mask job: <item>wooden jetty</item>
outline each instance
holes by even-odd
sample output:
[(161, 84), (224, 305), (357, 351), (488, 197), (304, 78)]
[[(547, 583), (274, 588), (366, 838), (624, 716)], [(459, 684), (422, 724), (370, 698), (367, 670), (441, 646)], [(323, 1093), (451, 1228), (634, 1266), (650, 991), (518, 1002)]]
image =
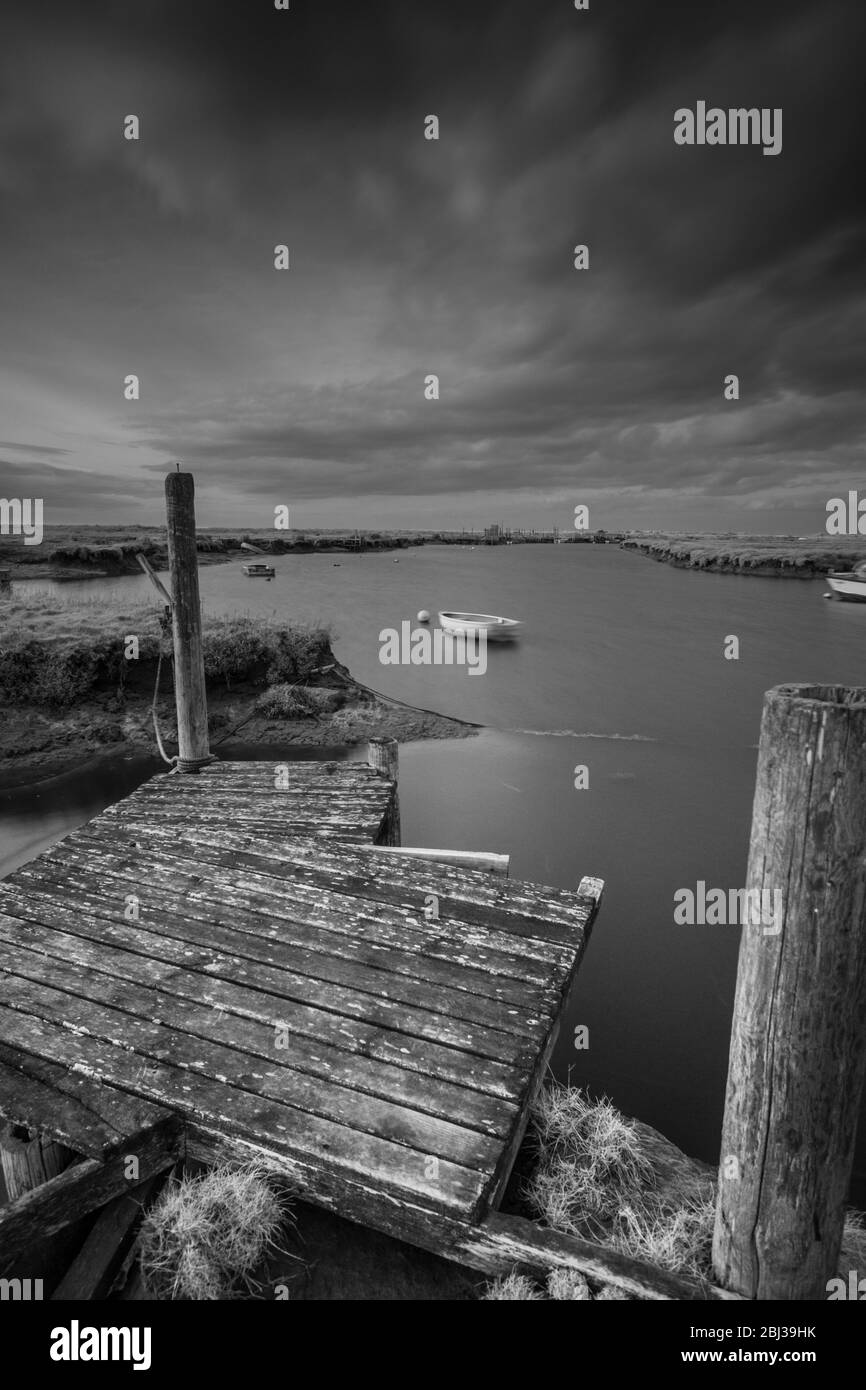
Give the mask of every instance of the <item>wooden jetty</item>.
[(577, 891), (544, 888), (375, 843), (393, 839), (397, 782), (366, 764), (309, 762), (288, 764), (214, 763), (194, 777), (160, 775), (0, 883), (0, 1108), (10, 1123), (49, 1135), (97, 1164), (72, 1167), (0, 1214), (0, 1249), (5, 1260), (42, 1233), (127, 1187), (120, 1159), (138, 1154), (140, 1179), (178, 1153), (205, 1160), (258, 1160), (286, 1177), (306, 1199), (410, 1242), (472, 1262), (462, 1249), (502, 1195), (556, 1036), (561, 1008), (584, 949), (601, 895), (601, 882), (584, 878)]
[[(866, 1074), (866, 689), (784, 686), (766, 695), (746, 892), (778, 894), (784, 906), (771, 931), (744, 922), (713, 1241), (717, 1289), (498, 1210), (601, 898), (601, 880), (584, 877), (573, 891), (511, 881), (505, 855), (402, 847), (394, 741), (372, 742), (367, 763), (214, 762), (209, 750), (191, 476), (177, 472), (166, 480), (172, 594), (155, 581), (172, 621), (179, 744), (172, 772), (153, 780), (0, 882), (0, 1148), (12, 1200), (0, 1210), (0, 1275), (28, 1280), (21, 1263), (35, 1243), (100, 1210), (59, 1296), (92, 1297), (105, 1273), (104, 1245), (135, 1220), (128, 1196), (152, 1189), (182, 1157), (209, 1162), (254, 1160), (285, 1177), (304, 1200), (485, 1273), (575, 1271), (636, 1297), (656, 1299), (821, 1299), (839, 1256), (859, 1101)], [(65, 1169), (61, 1145), (78, 1157)]]

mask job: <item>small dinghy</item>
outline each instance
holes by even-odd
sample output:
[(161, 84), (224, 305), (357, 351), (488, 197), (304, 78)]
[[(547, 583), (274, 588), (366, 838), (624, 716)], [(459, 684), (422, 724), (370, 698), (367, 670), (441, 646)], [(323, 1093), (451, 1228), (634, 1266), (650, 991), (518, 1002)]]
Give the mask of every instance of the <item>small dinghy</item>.
[(442, 629), (455, 635), (473, 636), (484, 632), (488, 641), (501, 641), (515, 639), (524, 625), (519, 620), (495, 615), (460, 612), (445, 611), (438, 614)]
[(243, 572), (246, 577), (272, 579), (275, 575), (275, 568), (265, 563), (250, 563), (243, 565)]
[(827, 579), (836, 598), (847, 601), (853, 601), (866, 602), (866, 562), (862, 562), (854, 567), (851, 572), (838, 572), (832, 571), (828, 574)]

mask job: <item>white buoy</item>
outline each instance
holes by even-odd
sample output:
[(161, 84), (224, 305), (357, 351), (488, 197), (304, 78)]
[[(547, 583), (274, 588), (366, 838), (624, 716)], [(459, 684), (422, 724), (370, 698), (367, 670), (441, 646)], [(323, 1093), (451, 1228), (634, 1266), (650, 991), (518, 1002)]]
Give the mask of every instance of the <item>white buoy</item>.
[(417, 615), (417, 621), (420, 623), (426, 623), (430, 621), (430, 613), (426, 610), (420, 610)]

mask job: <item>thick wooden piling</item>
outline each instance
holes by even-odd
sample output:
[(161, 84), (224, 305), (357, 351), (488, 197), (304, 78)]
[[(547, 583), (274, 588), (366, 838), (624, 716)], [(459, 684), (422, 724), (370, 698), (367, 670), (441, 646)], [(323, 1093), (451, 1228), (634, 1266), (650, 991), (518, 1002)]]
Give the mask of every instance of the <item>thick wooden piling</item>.
[(178, 770), (183, 772), (195, 771), (209, 760), (208, 724), (198, 576), (193, 478), (191, 474), (177, 472), (167, 475), (165, 485), (167, 514), (168, 553), (171, 579), (174, 661), (179, 754)]
[[(380, 775), (397, 783), (399, 772), (399, 744), (395, 738), (382, 738), (371, 740), (368, 745), (368, 765)], [(392, 806), (388, 814), (385, 827), (379, 843), (389, 846), (399, 846), (401, 837), (400, 815), (398, 793), (395, 787)]]
[(825, 1300), (828, 1280), (836, 1274), (866, 1060), (866, 688), (779, 686), (765, 696), (746, 888), (770, 893), (765, 921), (743, 926), (722, 1140), (719, 1189), (713, 1252), (716, 1281), (749, 1299)]

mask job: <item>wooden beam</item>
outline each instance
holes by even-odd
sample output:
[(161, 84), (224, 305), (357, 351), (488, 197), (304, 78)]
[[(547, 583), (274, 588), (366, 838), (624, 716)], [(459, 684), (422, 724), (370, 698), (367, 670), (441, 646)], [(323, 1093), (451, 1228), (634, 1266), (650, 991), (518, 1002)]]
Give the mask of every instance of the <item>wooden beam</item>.
[(574, 1270), (595, 1283), (612, 1285), (634, 1298), (653, 1300), (737, 1300), (737, 1295), (675, 1275), (642, 1261), (583, 1240), (547, 1229), (521, 1217), (491, 1211), (483, 1221), (467, 1229), (446, 1254), (450, 1258), (495, 1276), (502, 1276), (516, 1270), (545, 1278), (553, 1270)]
[(121, 1265), (134, 1228), (162, 1184), (167, 1169), (110, 1201), (101, 1210), (76, 1256), (52, 1294), (52, 1301), (87, 1301), (106, 1297), (111, 1282)]
[(507, 877), (509, 873), (510, 856), (496, 853), (447, 850), (383, 845), (374, 846), (377, 852), (399, 854), (424, 860), (446, 864), (461, 868), (480, 871)]
[(172, 600), (170, 595), (144, 555), (138, 551), (136, 558), (140, 566), (165, 602), (168, 608), (172, 608)]
[[(50, 1237), (72, 1222), (102, 1206), (120, 1193), (129, 1190), (131, 1181), (141, 1182), (175, 1163), (181, 1146), (181, 1127), (174, 1116), (120, 1142), (116, 1151), (102, 1160), (92, 1159), (77, 1163), (43, 1185), (0, 1210), (0, 1245), (5, 1263), (21, 1257), (35, 1241)], [(128, 1176), (130, 1157), (139, 1160), (134, 1180)]]
[(191, 474), (176, 472), (167, 475), (165, 481), (168, 547), (171, 581), (175, 679), (179, 758), (177, 766), (180, 772), (195, 771), (209, 759), (208, 723), (199, 589), (193, 478)]
[(255, 1161), (282, 1177), (293, 1188), (298, 1197), (363, 1226), (373, 1229), (462, 1265), (493, 1276), (506, 1275), (516, 1269), (545, 1277), (555, 1269), (575, 1269), (597, 1284), (612, 1284), (635, 1298), (684, 1301), (738, 1300), (736, 1294), (666, 1272), (652, 1265), (598, 1245), (543, 1228), (532, 1220), (491, 1212), (468, 1223), (414, 1203), (391, 1201), (366, 1180), (334, 1186), (321, 1166), (302, 1164), (294, 1154), (281, 1157), (246, 1138), (214, 1132), (195, 1122), (187, 1130), (187, 1158), (209, 1164)]
[(756, 896), (745, 900), (721, 1153), (714, 1255), (716, 1280), (749, 1298), (790, 1301), (826, 1299), (828, 1280), (836, 1276), (866, 1058), (866, 689), (797, 685), (773, 688), (764, 700), (746, 889)]

